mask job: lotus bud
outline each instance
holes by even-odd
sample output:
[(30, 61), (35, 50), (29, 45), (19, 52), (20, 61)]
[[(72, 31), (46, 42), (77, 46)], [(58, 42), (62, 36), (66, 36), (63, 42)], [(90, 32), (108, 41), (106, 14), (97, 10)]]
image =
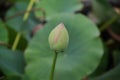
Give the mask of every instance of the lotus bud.
[(49, 36), (49, 44), (51, 49), (55, 51), (60, 52), (64, 51), (67, 46), (69, 41), (69, 37), (68, 32), (63, 23), (61, 23), (55, 27), (51, 32)]

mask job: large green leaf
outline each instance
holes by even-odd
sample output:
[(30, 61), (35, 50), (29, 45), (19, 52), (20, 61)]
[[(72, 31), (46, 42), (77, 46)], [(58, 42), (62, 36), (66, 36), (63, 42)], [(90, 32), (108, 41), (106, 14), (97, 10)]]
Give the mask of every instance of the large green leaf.
[(39, 8), (42, 9), (35, 12), (37, 17), (41, 17), (42, 16), (41, 13), (44, 12), (45, 12), (47, 19), (49, 17), (50, 18), (55, 15), (57, 14), (66, 13), (72, 13), (82, 8), (82, 4), (80, 4), (80, 0), (70, 0), (72, 1), (66, 0), (39, 0), (41, 1), (37, 2), (35, 8)]
[(0, 20), (0, 41), (4, 42), (8, 42), (8, 33), (6, 28), (5, 27), (4, 23)]
[(0, 68), (6, 76), (10, 78), (15, 77), (22, 77), (22, 76), (24, 72), (25, 63), (24, 60), (23, 53), (18, 51), (14, 52), (6, 49), (0, 49)]
[(47, 23), (44, 28), (39, 31), (32, 40), (29, 45), (25, 53), (26, 62), (27, 62), (26, 74), (30, 79), (31, 80), (49, 80), (50, 76), (50, 74), (54, 53), (50, 48), (48, 42), (48, 38), (49, 34), (53, 28), (57, 25), (62, 22), (64, 23), (68, 31), (70, 39), (68, 47), (64, 52), (59, 54), (58, 57), (55, 71), (55, 75), (54, 80), (79, 80), (84, 77), (91, 73), (95, 70), (99, 63), (103, 54), (103, 50), (102, 46), (101, 41), (99, 38), (99, 34), (98, 30), (94, 24), (88, 19), (82, 15), (65, 14), (60, 16), (58, 16), (54, 18)]

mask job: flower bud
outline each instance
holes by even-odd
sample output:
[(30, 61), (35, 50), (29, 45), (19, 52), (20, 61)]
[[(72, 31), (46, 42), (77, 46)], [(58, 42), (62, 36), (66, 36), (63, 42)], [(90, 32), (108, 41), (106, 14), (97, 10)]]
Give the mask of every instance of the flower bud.
[(60, 52), (64, 51), (67, 46), (69, 41), (69, 37), (68, 32), (63, 23), (60, 23), (59, 25), (54, 28), (51, 32), (49, 36), (49, 44), (51, 49), (55, 51)]

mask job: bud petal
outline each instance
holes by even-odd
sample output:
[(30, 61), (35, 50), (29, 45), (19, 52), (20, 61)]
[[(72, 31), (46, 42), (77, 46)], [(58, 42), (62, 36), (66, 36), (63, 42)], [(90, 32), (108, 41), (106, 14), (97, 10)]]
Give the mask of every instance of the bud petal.
[(57, 52), (61, 51), (65, 51), (64, 50), (67, 46), (69, 41), (69, 37), (68, 32), (63, 23), (60, 23), (59, 25), (54, 28), (51, 32), (49, 36), (49, 44), (51, 49), (55, 51), (59, 51)]

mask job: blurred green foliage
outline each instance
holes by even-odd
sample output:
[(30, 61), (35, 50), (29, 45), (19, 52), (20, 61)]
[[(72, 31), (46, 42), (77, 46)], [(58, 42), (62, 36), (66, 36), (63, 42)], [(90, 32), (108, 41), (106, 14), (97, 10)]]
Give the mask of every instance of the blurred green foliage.
[[(49, 48), (48, 41), (48, 35), (53, 28), (57, 25), (62, 22), (64, 23), (68, 31), (70, 38), (70, 42), (66, 51), (58, 55), (58, 60), (56, 66), (54, 80), (97, 80), (120, 80), (119, 72), (120, 68), (120, 13), (120, 9), (118, 6), (114, 6), (109, 3), (109, 0), (90, 0), (92, 1), (84, 0), (28, 0), (1, 0), (0, 5), (0, 18), (1, 16), (0, 23), (0, 80), (49, 80), (53, 57), (54, 52)], [(15, 50), (12, 49), (15, 44), (16, 44)], [(26, 20), (23, 18), (27, 15), (28, 16)], [(86, 11), (87, 15), (82, 12)], [(18, 38), (18, 34), (21, 36)], [(18, 41), (18, 43), (15, 42)]]

